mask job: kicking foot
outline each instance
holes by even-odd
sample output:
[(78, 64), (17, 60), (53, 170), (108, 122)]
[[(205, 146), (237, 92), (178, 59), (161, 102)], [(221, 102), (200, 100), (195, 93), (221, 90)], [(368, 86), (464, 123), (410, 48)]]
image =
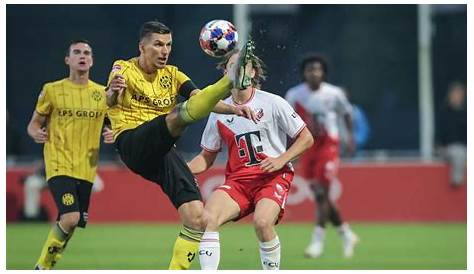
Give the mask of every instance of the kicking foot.
[(251, 76), (248, 74), (250, 73), (248, 68), (252, 61), (252, 56), (254, 55), (255, 45), (253, 41), (250, 38), (246, 43), (243, 48), (240, 52), (238, 62), (236, 68), (235, 75), (234, 88), (242, 90), (250, 86), (251, 84)]

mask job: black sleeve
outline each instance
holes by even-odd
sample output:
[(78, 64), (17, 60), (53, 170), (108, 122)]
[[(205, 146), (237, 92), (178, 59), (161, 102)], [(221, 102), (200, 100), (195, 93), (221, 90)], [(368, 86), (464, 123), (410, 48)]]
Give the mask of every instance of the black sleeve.
[(111, 122), (108, 116), (109, 115), (105, 115), (104, 119), (104, 123), (103, 124), (108, 127), (111, 128)]
[(190, 94), (193, 90), (198, 89), (196, 85), (190, 80), (188, 80), (181, 85), (179, 90), (178, 93), (180, 95), (187, 99), (190, 97)]

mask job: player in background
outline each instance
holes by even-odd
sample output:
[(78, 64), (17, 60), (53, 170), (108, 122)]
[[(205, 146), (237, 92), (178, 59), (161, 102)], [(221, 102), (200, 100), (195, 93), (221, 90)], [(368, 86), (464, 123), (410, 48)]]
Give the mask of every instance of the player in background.
[[(58, 210), (58, 216), (57, 223), (52, 227), (34, 269), (51, 269), (61, 257), (64, 250), (74, 231), (77, 226), (85, 228), (88, 217), (88, 211), (91, 191), (98, 163), (100, 136), (107, 107), (105, 97), (105, 87), (89, 79), (89, 71), (93, 64), (92, 48), (87, 40), (76, 40), (70, 43), (64, 63), (69, 66), (69, 77), (45, 84), (38, 98), (35, 110), (27, 128), (28, 135), (37, 143), (44, 144), (44, 159), (47, 182)], [(113, 143), (113, 137), (110, 129), (103, 127), (104, 142)]]
[[(138, 48), (140, 52), (140, 56), (126, 60), (115, 60), (109, 79), (109, 87), (107, 93), (107, 102), (110, 107), (108, 114), (112, 124), (116, 147), (123, 162), (134, 172), (146, 179), (158, 184), (169, 198), (177, 210), (183, 225), (175, 243), (169, 269), (188, 269), (194, 258), (206, 224), (203, 214), (203, 203), (196, 179), (189, 169), (186, 163), (174, 148), (174, 144), (188, 125), (207, 116), (212, 111), (249, 117), (253, 115), (246, 106), (229, 105), (219, 101), (228, 96), (233, 85), (232, 79), (246, 78), (244, 74), (229, 73), (213, 84), (200, 91), (190, 79), (175, 66), (167, 64), (173, 43), (171, 30), (165, 25), (157, 21), (143, 23), (140, 32)], [(177, 104), (179, 94), (188, 100), (180, 104)]]
[[(42, 221), (46, 220), (47, 216), (44, 216), (44, 212), (42, 212), (41, 201), (41, 195), (42, 191), (48, 188), (46, 177), (46, 173), (43, 162), (38, 163), (38, 167), (30, 174), (26, 176), (22, 179), (23, 185), (23, 197), (24, 203), (22, 213), (22, 219), (25, 221)], [(103, 179), (97, 174), (93, 182), (92, 188), (91, 192), (94, 193), (102, 191), (104, 187)], [(110, 140), (113, 141), (111, 130), (107, 129), (110, 135)]]
[[(219, 227), (232, 220), (236, 221), (254, 212), (253, 222), (259, 243), (260, 256), (263, 269), (280, 269), (280, 241), (274, 228), (283, 215), (284, 207), (294, 174), (290, 161), (297, 157), (312, 145), (313, 139), (304, 122), (284, 99), (276, 95), (260, 90), (260, 82), (265, 78), (262, 67), (263, 63), (257, 56), (249, 54), (251, 61), (246, 69), (250, 73), (252, 85), (244, 89), (232, 89), (232, 95), (224, 102), (236, 105), (246, 105), (254, 111), (259, 121), (255, 123), (249, 120), (233, 115), (211, 114), (201, 140), (202, 152), (193, 159), (188, 164), (194, 174), (202, 173), (211, 167), (223, 145), (228, 146), (228, 160), (225, 175), (225, 182), (212, 193), (205, 206), (205, 211), (208, 221), (199, 249), (199, 257), (202, 269), (213, 270), (218, 268), (220, 257)], [(238, 50), (221, 64), (225, 70), (232, 71), (237, 64)], [(295, 142), (286, 150), (287, 135)], [(247, 44), (246, 50), (252, 44)]]
[(341, 215), (336, 205), (336, 201), (341, 193), (341, 185), (338, 179), (337, 174), (339, 163), (339, 140), (337, 124), (337, 119), (342, 116), (348, 131), (348, 137), (346, 146), (351, 153), (355, 150), (352, 131), (351, 106), (341, 89), (326, 82), (327, 70), (327, 63), (323, 58), (314, 55), (306, 58), (302, 61), (301, 70), (304, 82), (290, 89), (286, 95), (286, 99), (296, 110), (307, 124), (312, 133), (315, 140), (314, 144), (300, 159), (300, 166), (303, 177), (310, 181), (317, 205), (316, 223), (309, 246), (305, 249), (305, 255), (312, 258), (317, 258), (322, 254), (324, 246), (325, 230), (326, 223), (328, 219), (336, 228), (343, 240), (343, 255), (348, 258), (353, 255), (354, 246), (358, 242), (358, 238), (352, 231), (347, 223), (343, 222)]

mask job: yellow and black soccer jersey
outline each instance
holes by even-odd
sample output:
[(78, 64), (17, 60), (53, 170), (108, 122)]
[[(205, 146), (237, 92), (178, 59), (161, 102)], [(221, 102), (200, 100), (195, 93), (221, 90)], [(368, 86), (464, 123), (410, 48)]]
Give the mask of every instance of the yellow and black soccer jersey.
[(169, 113), (176, 106), (179, 94), (188, 99), (190, 94), (196, 87), (192, 81), (183, 72), (179, 71), (177, 67), (171, 65), (167, 65), (162, 69), (158, 69), (156, 73), (152, 74), (145, 73), (139, 66), (137, 57), (127, 60), (118, 60), (114, 62), (112, 70), (109, 77), (109, 83), (114, 75), (119, 74), (124, 76), (127, 86), (125, 90), (118, 98), (118, 103), (110, 108), (108, 112), (115, 138), (125, 130), (134, 128), (143, 123), (161, 115)]
[(78, 85), (66, 78), (61, 80), (45, 84), (37, 102), (36, 110), (39, 114), (47, 116), (47, 124), (48, 140), (44, 146), (44, 157), (47, 179), (60, 175), (64, 175), (93, 182), (96, 175), (99, 153), (99, 146), (102, 127), (107, 108), (105, 94), (105, 87), (89, 80), (88, 85)]

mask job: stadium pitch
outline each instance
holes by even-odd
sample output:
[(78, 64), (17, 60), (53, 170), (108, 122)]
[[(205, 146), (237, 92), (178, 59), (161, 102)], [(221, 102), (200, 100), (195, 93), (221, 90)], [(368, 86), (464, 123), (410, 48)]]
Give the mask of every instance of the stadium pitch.
[[(361, 239), (352, 259), (344, 259), (342, 255), (341, 240), (334, 229), (328, 225), (325, 252), (319, 259), (308, 259), (303, 256), (303, 252), (309, 240), (312, 228), (312, 224), (300, 224), (288, 223), (276, 226), (282, 245), (282, 254), (281, 269), (463, 269), (467, 269), (467, 239), (466, 224), (386, 223), (358, 223), (350, 225)], [(147, 224), (137, 223), (115, 224), (100, 224), (90, 223), (86, 230), (77, 229), (63, 257), (54, 269), (167, 269), (173, 244), (180, 228), (178, 224), (161, 223)], [(33, 269), (50, 226), (49, 224), (6, 224), (6, 269)], [(226, 224), (221, 231), (221, 258), (220, 269), (261, 269), (256, 238), (252, 225), (244, 224)], [(196, 257), (191, 269), (199, 269), (199, 263)]]

